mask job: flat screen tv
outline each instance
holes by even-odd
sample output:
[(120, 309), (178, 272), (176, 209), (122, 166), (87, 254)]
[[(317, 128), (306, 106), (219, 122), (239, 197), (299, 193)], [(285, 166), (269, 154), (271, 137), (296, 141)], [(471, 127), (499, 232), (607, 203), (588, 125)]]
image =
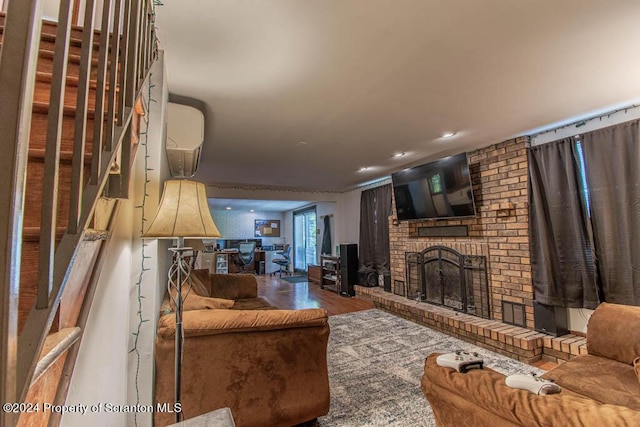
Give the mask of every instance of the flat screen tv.
[(466, 152), (391, 174), (398, 220), (435, 219), (440, 219), (475, 216), (475, 210), (472, 186)]

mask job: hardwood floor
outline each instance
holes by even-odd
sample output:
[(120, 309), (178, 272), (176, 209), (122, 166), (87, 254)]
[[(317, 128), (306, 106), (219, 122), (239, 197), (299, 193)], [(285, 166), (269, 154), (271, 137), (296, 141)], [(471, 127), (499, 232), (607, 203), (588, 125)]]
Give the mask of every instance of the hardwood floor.
[(268, 275), (256, 275), (258, 283), (258, 294), (274, 305), (282, 309), (322, 308), (326, 309), (330, 316), (335, 315), (365, 310), (373, 308), (372, 302), (355, 298), (343, 297), (332, 291), (321, 289), (319, 283), (304, 281), (306, 282), (290, 283), (281, 279), (277, 276), (272, 277)]
[[(272, 277), (268, 275), (256, 275), (258, 286), (258, 294), (274, 305), (282, 309), (323, 308), (327, 310), (330, 316), (375, 308), (372, 302), (354, 298), (343, 297), (332, 291), (321, 289), (318, 283), (308, 281), (296, 283), (290, 283), (276, 276)], [(540, 360), (530, 364), (545, 370), (549, 370), (558, 365), (548, 361)]]

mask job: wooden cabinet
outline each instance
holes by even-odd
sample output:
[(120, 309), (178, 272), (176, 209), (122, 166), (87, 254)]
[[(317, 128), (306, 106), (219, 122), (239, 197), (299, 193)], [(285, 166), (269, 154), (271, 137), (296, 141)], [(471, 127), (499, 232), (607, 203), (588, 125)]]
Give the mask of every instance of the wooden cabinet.
[(321, 255), (321, 265), (322, 271), (321, 288), (331, 290), (338, 293), (340, 292), (340, 261), (339, 257)]
[(310, 264), (307, 266), (307, 270), (308, 280), (311, 281), (321, 284), (322, 284), (322, 267), (319, 265), (314, 265)]
[(229, 254), (225, 253), (216, 253), (215, 260), (215, 270), (216, 274), (228, 274), (229, 272)]

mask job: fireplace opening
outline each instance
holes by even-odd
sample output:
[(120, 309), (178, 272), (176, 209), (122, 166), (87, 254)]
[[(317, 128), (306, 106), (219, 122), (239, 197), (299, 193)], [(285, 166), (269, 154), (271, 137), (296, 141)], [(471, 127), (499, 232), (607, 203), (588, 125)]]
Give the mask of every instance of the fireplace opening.
[(470, 255), (464, 255), (450, 248), (442, 246), (432, 246), (420, 252), (405, 252), (407, 298), (447, 307), (451, 309), (485, 318), (490, 318), (490, 311), (486, 262), (486, 256)]

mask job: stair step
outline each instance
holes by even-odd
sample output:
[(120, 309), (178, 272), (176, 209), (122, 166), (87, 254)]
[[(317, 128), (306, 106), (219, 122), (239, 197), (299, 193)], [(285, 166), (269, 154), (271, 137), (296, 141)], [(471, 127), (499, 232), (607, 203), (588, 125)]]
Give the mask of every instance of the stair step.
[[(53, 65), (54, 51), (49, 49), (40, 49), (37, 64), (37, 72), (52, 74), (53, 69)], [(80, 56), (80, 52), (75, 53), (71, 51), (68, 56), (67, 76), (78, 78), (79, 74), (79, 67), (81, 58)], [(98, 72), (97, 68), (98, 64), (98, 58), (94, 55), (91, 62), (90, 78), (96, 81)], [(0, 52), (2, 48), (1, 38), (0, 41)]]
[[(34, 100), (33, 107), (33, 113), (42, 114), (48, 114), (49, 110), (49, 103), (41, 102), (35, 102)], [(63, 114), (64, 116), (69, 117), (75, 118), (76, 109), (74, 105), (64, 105)], [(95, 111), (92, 109), (87, 109), (87, 120), (94, 120)], [(106, 117), (106, 111), (105, 114)]]
[[(33, 112), (32, 117), (30, 136), (29, 149), (44, 149), (46, 143), (47, 113)], [(69, 151), (73, 151), (74, 135), (74, 127), (75, 117), (63, 116), (62, 130), (61, 147), (61, 152)], [(94, 124), (93, 120), (87, 120), (86, 133), (85, 151), (91, 154), (92, 150)]]
[[(44, 183), (44, 159), (40, 158), (28, 162), (27, 167), (27, 184), (25, 194), (24, 209), (26, 213), (23, 219), (23, 227), (39, 227), (41, 214)], [(70, 159), (71, 155), (67, 155), (69, 160), (59, 162), (58, 193), (57, 216), (56, 221), (57, 227), (66, 227), (69, 215), (69, 207), (71, 187), (72, 165)], [(90, 177), (90, 167), (85, 167), (83, 180), (85, 184)], [(85, 166), (90, 164), (90, 157), (85, 156)]]
[[(37, 73), (34, 95), (34, 102), (41, 104), (49, 104), (51, 87), (51, 75), (46, 73)], [(65, 87), (65, 94), (64, 101), (65, 107), (75, 108), (77, 102), (78, 90), (78, 78), (74, 77), (67, 78), (67, 83)], [(95, 88), (95, 84), (92, 84), (88, 94), (88, 108), (93, 110), (95, 107), (95, 101), (96, 95)]]
[[(40, 227), (40, 221), (44, 180), (44, 163), (40, 161), (33, 161), (28, 163), (27, 168), (27, 185), (25, 193), (24, 209), (28, 214), (24, 215), (23, 224), (24, 227)], [(66, 163), (60, 162), (59, 166), (58, 191), (59, 195), (58, 199), (57, 214), (57, 227), (66, 227), (68, 219), (69, 209), (69, 196), (71, 185), (72, 167), (70, 163)], [(89, 176), (90, 171), (85, 168), (85, 183)]]
[[(49, 104), (52, 77), (51, 73), (41, 72), (37, 72), (36, 77), (36, 83), (34, 95), (34, 102), (38, 103)], [(65, 106), (75, 108), (77, 100), (79, 80), (78, 76), (66, 76), (65, 97)], [(88, 108), (92, 110), (95, 108), (95, 103), (97, 82), (95, 79), (89, 81)], [(109, 86), (107, 83), (105, 90), (105, 110), (108, 104), (107, 99)], [(116, 88), (116, 94), (119, 94), (119, 88)]]
[[(47, 73), (53, 73), (53, 65), (54, 51), (41, 49), (39, 52), (39, 57), (37, 67), (37, 71)], [(80, 55), (73, 54), (69, 54), (67, 70), (67, 76), (78, 77), (79, 73)], [(97, 68), (98, 62), (97, 58), (92, 58), (91, 65), (90, 77), (93, 81), (97, 79)]]
[[(41, 230), (39, 226), (35, 227), (23, 227), (23, 242), (39, 242), (40, 236), (40, 230)], [(66, 227), (56, 227), (56, 240), (59, 241), (63, 238), (62, 237), (66, 231)]]
[[(45, 154), (45, 149), (39, 149), (29, 148), (28, 153), (28, 157), (29, 161), (40, 162), (44, 162)], [(60, 164), (71, 164), (73, 157), (73, 151), (60, 151)], [(91, 164), (92, 157), (91, 153), (85, 152), (84, 161), (85, 167)]]
[[(41, 29), (40, 48), (43, 48), (52, 50), (55, 44), (57, 28), (57, 22), (47, 20), (43, 20)], [(83, 31), (83, 27), (75, 25), (73, 25), (70, 34), (70, 42), (69, 44), (71, 52), (79, 54), (82, 45)], [(3, 36), (6, 12), (0, 12), (0, 43)], [(98, 49), (99, 45), (100, 30), (94, 30), (94, 39), (93, 43), (95, 52)]]

